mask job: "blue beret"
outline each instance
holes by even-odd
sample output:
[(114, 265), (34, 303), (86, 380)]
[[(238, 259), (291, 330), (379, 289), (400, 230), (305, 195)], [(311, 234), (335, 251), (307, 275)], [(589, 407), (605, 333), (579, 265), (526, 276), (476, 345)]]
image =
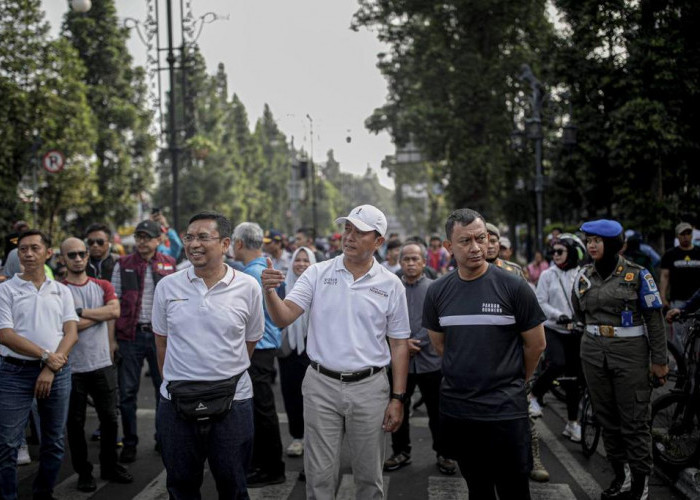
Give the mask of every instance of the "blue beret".
[(580, 230), (588, 234), (604, 237), (614, 237), (620, 235), (624, 229), (618, 221), (603, 219), (598, 220), (590, 221), (583, 224), (580, 228)]

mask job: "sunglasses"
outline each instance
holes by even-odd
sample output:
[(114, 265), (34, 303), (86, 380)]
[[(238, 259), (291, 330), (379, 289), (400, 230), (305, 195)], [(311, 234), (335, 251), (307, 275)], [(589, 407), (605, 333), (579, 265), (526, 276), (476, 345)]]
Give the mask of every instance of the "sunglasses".
[(82, 259), (86, 258), (87, 252), (83, 251), (74, 251), (72, 252), (67, 252), (66, 255), (69, 259), (74, 260), (79, 256)]
[(563, 249), (556, 249), (552, 252), (556, 255), (562, 255), (562, 254), (567, 252), (567, 250)]
[(105, 244), (105, 240), (100, 238), (98, 239), (87, 239), (87, 243), (88, 247), (91, 246), (95, 245), (102, 246)]

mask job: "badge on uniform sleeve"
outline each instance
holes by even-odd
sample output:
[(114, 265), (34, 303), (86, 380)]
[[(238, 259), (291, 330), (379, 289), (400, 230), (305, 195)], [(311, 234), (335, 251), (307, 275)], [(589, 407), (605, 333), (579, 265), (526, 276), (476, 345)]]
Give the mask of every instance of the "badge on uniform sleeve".
[(626, 273), (624, 279), (625, 282), (630, 282), (634, 280), (634, 273)]
[(642, 269), (640, 272), (641, 281), (640, 279), (639, 298), (643, 309), (660, 309), (662, 306), (661, 298), (652, 275), (646, 269)]
[(616, 273), (614, 274), (618, 275), (621, 274), (624, 268), (621, 264), (616, 270)]

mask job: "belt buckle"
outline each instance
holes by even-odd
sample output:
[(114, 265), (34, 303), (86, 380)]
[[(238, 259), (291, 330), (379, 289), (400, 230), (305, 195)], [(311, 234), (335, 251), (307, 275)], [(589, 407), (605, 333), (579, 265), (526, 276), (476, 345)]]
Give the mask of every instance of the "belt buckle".
[(339, 372), (340, 380), (342, 383), (346, 377), (350, 378), (351, 377), (354, 375), (354, 372)]
[(608, 337), (614, 337), (614, 327), (609, 325), (600, 325), (599, 327), (599, 331), (601, 335), (601, 336)]

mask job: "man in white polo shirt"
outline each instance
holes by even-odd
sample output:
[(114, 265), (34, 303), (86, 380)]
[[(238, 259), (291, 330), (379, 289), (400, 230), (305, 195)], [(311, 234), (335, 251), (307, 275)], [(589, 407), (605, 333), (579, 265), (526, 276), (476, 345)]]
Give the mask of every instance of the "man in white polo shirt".
[[(157, 428), (162, 442), (162, 457), (167, 473), (167, 488), (172, 498), (200, 498), (204, 461), (208, 461), (220, 498), (247, 498), (246, 474), (253, 446), (253, 419), (252, 384), (247, 371), (255, 344), (263, 336), (264, 322), (262, 292), (256, 280), (241, 272), (237, 272), (224, 263), (224, 256), (230, 244), (231, 224), (223, 215), (212, 212), (203, 212), (191, 218), (183, 239), (187, 256), (192, 266), (162, 279), (156, 287), (152, 317), (159, 365), (163, 378), (159, 408), (157, 414)], [(200, 418), (201, 413), (219, 404), (222, 400), (212, 401), (198, 395), (199, 404), (195, 404), (190, 414), (184, 410), (177, 389), (183, 386), (191, 391), (201, 386), (208, 390), (215, 387), (225, 387), (223, 411), (208, 418)]]
[(0, 287), (0, 498), (10, 500), (17, 499), (17, 475), (16, 464), (17, 454), (30, 412), (33, 398), (37, 398), (42, 429), (39, 470), (33, 485), (33, 498), (38, 499), (51, 498), (64, 454), (64, 436), (71, 386), (71, 372), (67, 356), (78, 339), (77, 332), (78, 318), (70, 291), (63, 285), (46, 277), (43, 264), (51, 256), (50, 239), (39, 230), (27, 230), (18, 237), (18, 253), (24, 272), (16, 275)]
[[(268, 313), (280, 328), (289, 325), (306, 310), (310, 311), (307, 352), (311, 361), (303, 383), (305, 432), (305, 452), (304, 457), (307, 497), (311, 499), (334, 498), (338, 482), (339, 454), (344, 434), (347, 434), (358, 500), (384, 498), (382, 470), (384, 460), (383, 431), (394, 432), (400, 426), (403, 416), (409, 357), (407, 339), (411, 335), (404, 287), (399, 278), (377, 262), (372, 255), (383, 243), (387, 225), (385, 215), (373, 205), (362, 205), (353, 209), (348, 216), (337, 219), (335, 223), (344, 223), (343, 254), (310, 267), (299, 279), (283, 302), (274, 290), (284, 279), (284, 274), (272, 268), (271, 260), (262, 276)], [(390, 393), (385, 367), (391, 363), (394, 393)]]

